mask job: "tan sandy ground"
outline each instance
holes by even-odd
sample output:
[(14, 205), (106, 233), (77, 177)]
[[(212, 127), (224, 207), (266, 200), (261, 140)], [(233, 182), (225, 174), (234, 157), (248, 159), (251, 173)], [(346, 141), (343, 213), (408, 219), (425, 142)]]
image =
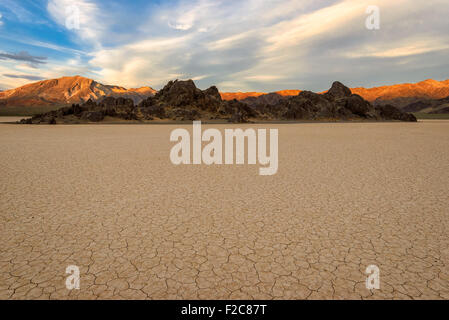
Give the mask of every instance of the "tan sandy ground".
[[(169, 134), (176, 126), (162, 125), (0, 126), (0, 299), (94, 299), (99, 298), (184, 299), (247, 299), (386, 298), (449, 299), (449, 121), (427, 121), (418, 123), (301, 124), (269, 125), (280, 129), (279, 174), (269, 177), (258, 176), (258, 166), (173, 166), (169, 159)], [(78, 265), (81, 270), (81, 291), (65, 289), (65, 270), (68, 265)], [(371, 264), (379, 265), (381, 290), (368, 291), (365, 287), (365, 268)]]
[(14, 123), (23, 119), (28, 118), (30, 117), (11, 117), (7, 116), (9, 117), (0, 116), (0, 124), (9, 123)]

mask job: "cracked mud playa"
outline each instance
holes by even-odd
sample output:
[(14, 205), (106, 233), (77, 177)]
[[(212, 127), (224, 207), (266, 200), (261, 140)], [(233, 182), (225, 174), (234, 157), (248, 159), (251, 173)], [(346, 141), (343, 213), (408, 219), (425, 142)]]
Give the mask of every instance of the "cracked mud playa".
[[(279, 128), (279, 172), (273, 176), (258, 176), (258, 166), (173, 166), (169, 158), (171, 125), (142, 125), (22, 126), (0, 124), (0, 299), (332, 299), (449, 299), (449, 121), (427, 121), (418, 123), (377, 123), (237, 125), (246, 128)], [(70, 265), (80, 266), (80, 290), (67, 291), (65, 268)], [(380, 290), (367, 290), (365, 268), (373, 264), (380, 268)], [(233, 125), (215, 125), (222, 130)]]

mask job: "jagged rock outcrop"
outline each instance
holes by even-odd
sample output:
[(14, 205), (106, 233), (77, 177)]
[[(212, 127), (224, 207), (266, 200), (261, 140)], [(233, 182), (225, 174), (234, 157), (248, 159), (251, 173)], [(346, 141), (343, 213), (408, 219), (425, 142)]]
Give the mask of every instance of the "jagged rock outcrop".
[(223, 102), (217, 88), (214, 86), (204, 91), (197, 88), (192, 80), (182, 81), (177, 80), (175, 81), (170, 81), (163, 89), (159, 91), (151, 101), (157, 101), (168, 107), (179, 107), (185, 109), (197, 109), (205, 111), (216, 112)]
[(247, 103), (235, 100), (223, 101), (217, 88), (213, 86), (206, 90), (198, 89), (192, 80), (182, 81), (177, 80), (170, 82), (155, 95), (147, 98), (137, 105), (131, 99), (108, 97), (98, 103), (91, 100), (82, 105), (77, 104), (28, 119), (21, 123), (61, 123), (98, 122), (108, 119), (117, 119), (142, 121), (161, 120), (187, 121), (196, 120), (219, 120), (237, 123), (261, 120), (384, 120), (417, 121), (413, 115), (407, 114), (390, 105), (375, 107), (360, 96), (352, 93), (350, 89), (339, 82), (335, 82), (329, 91), (323, 94), (304, 91), (295, 96), (285, 98), (270, 100), (270, 103), (261, 103), (257, 102)]
[[(439, 81), (430, 79), (416, 83), (408, 83), (385, 86), (370, 88), (359, 87), (350, 89), (353, 94), (357, 94), (375, 106), (384, 105), (391, 105), (405, 112), (436, 113), (444, 113), (448, 105), (441, 105), (445, 103), (440, 100), (448, 99), (449, 93), (449, 80)], [(272, 93), (254, 92), (222, 92), (221, 95), (224, 100), (229, 100), (236, 99), (250, 105), (261, 104), (275, 104), (279, 100), (293, 96), (297, 96), (300, 92), (299, 90), (284, 90)]]
[(351, 90), (339, 82), (337, 81), (332, 84), (331, 90), (330, 88), (324, 95), (325, 96), (330, 100), (334, 100), (347, 98), (351, 96), (352, 94)]
[[(344, 120), (388, 120), (411, 121), (416, 121), (416, 118), (412, 115), (407, 114), (391, 106), (385, 107), (375, 107), (370, 103), (357, 94), (352, 94), (350, 89), (339, 82), (334, 82), (330, 90), (323, 94), (320, 94), (308, 91), (302, 91), (297, 96), (278, 99), (280, 100), (276, 103), (272, 104), (259, 104), (252, 99), (250, 106), (266, 117), (275, 119), (294, 120), (333, 120), (337, 119)], [(260, 100), (261, 96), (255, 99)]]

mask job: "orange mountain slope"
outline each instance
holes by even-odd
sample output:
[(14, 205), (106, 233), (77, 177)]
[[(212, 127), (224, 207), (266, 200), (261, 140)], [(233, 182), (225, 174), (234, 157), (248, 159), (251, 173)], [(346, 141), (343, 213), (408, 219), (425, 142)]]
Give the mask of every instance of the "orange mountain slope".
[(223, 100), (232, 100), (236, 99), (237, 100), (241, 100), (245, 99), (249, 97), (257, 97), (265, 94), (267, 93), (253, 92), (238, 92), (232, 93), (234, 92), (229, 92), (221, 93), (220, 91), (220, 94)]
[[(221, 96), (223, 100), (231, 100), (235, 99), (237, 100), (241, 100), (245, 99), (249, 97), (258, 97), (266, 94), (268, 93), (254, 92), (238, 92), (234, 93), (230, 92), (231, 93), (220, 93)], [(282, 96), (293, 96), (297, 95), (302, 91), (300, 90), (284, 90), (280, 91), (274, 92)]]
[(377, 87), (367, 89), (365, 88), (357, 88), (351, 89), (353, 93), (360, 95), (369, 101), (382, 100), (391, 100), (399, 98), (417, 98), (440, 99), (445, 98), (449, 96), (449, 80), (439, 81), (429, 79), (418, 83), (409, 83)]
[(136, 103), (154, 94), (156, 91), (149, 87), (144, 87), (136, 89), (128, 89), (118, 86), (104, 85), (93, 80), (78, 76), (41, 81), (17, 88), (0, 92), (0, 104), (8, 106), (31, 106), (58, 105), (78, 103), (83, 103), (90, 99), (95, 100), (99, 100), (106, 96), (130, 98)]

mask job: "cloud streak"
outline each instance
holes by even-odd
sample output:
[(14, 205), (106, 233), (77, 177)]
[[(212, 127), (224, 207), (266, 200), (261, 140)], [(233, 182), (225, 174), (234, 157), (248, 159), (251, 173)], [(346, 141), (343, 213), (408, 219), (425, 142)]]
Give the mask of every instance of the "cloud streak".
[(24, 79), (32, 81), (35, 81), (44, 80), (44, 78), (39, 76), (30, 75), (18, 74), (4, 74), (2, 75), (8, 78), (19, 79)]
[(11, 60), (27, 62), (31, 67), (37, 68), (38, 66), (39, 65), (46, 64), (47, 57), (32, 56), (26, 51), (20, 51), (22, 52), (14, 53), (0, 53), (0, 60)]

